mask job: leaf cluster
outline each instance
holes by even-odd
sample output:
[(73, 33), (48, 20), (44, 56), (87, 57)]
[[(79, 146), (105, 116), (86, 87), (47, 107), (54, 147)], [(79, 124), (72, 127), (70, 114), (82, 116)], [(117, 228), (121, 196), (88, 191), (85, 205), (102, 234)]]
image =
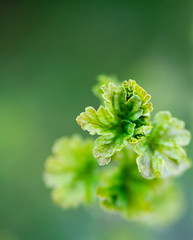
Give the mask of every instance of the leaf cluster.
[(65, 208), (73, 207), (94, 202), (97, 198), (102, 208), (108, 211), (120, 213), (124, 217), (134, 220), (161, 224), (165, 224), (174, 220), (183, 208), (183, 200), (182, 195), (172, 178), (181, 174), (190, 167), (191, 163), (187, 156), (184, 146), (188, 145), (191, 137), (189, 131), (185, 129), (185, 125), (183, 121), (173, 117), (169, 112), (165, 111), (158, 112), (151, 122), (150, 115), (153, 109), (149, 94), (133, 80), (125, 81), (121, 84), (116, 78), (103, 75), (99, 75), (98, 83), (93, 88), (93, 92), (100, 99), (101, 104), (97, 110), (90, 106), (76, 118), (77, 122), (83, 130), (87, 130), (92, 135), (99, 135), (94, 142), (92, 139), (83, 140), (79, 135), (75, 135), (71, 138), (62, 138), (56, 141), (52, 150), (52, 154), (47, 160), (45, 165), (44, 178), (46, 185), (52, 188), (52, 197), (55, 203)]

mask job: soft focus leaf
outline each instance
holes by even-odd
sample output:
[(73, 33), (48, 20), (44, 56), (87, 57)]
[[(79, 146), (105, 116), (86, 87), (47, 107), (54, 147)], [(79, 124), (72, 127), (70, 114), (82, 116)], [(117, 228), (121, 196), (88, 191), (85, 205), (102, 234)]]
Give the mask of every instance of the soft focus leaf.
[(176, 118), (172, 118), (171, 114), (168, 112), (160, 112), (156, 114), (153, 123), (153, 128), (149, 135), (140, 142), (138, 144), (135, 149), (136, 153), (139, 155), (137, 159), (138, 168), (142, 175), (146, 178), (162, 177), (166, 177), (172, 175), (179, 175), (184, 171), (190, 166), (190, 162), (187, 157), (186, 153), (182, 147), (188, 144), (190, 140), (190, 132), (184, 129), (184, 123)]
[(96, 179), (95, 175), (96, 161), (93, 156), (92, 152), (93, 146), (93, 140), (83, 140), (80, 136), (76, 135), (71, 138), (64, 137), (56, 141), (53, 147), (53, 152), (52, 156), (48, 158), (45, 164), (44, 179), (47, 186), (52, 188), (52, 197), (55, 203), (65, 208), (72, 207), (76, 207), (81, 204), (91, 202), (95, 195), (95, 189)]
[[(128, 219), (147, 222), (150, 224), (167, 224), (175, 219), (181, 205), (181, 201), (176, 201), (175, 197), (181, 198), (176, 191), (171, 181), (163, 179), (158, 179), (148, 180), (142, 177), (138, 171), (135, 161), (136, 155), (131, 151), (132, 149), (126, 147), (119, 152), (113, 156), (113, 162), (110, 166), (101, 173), (100, 178), (99, 186), (97, 189), (97, 194), (99, 198), (100, 203), (103, 208), (109, 211), (117, 212)], [(170, 204), (171, 200), (175, 202), (173, 209), (176, 211), (170, 211)], [(160, 205), (162, 209), (166, 209), (166, 211), (160, 211)], [(156, 164), (160, 164), (158, 158)], [(168, 193), (174, 193), (173, 195)]]
[(102, 101), (103, 100), (102, 96), (103, 92), (101, 88), (102, 85), (105, 85), (107, 87), (110, 82), (111, 82), (117, 85), (121, 85), (115, 76), (110, 76), (102, 74), (98, 76), (97, 79), (97, 83), (92, 89), (93, 93)]

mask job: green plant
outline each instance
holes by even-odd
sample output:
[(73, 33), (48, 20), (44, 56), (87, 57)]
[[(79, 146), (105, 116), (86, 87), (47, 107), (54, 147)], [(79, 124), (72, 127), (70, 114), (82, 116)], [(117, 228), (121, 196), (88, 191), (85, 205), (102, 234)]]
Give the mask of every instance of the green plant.
[(108, 211), (118, 212), (124, 217), (135, 220), (143, 220), (156, 223), (163, 224), (167, 222), (171, 222), (182, 209), (183, 202), (181, 193), (173, 181), (173, 177), (181, 174), (190, 166), (190, 162), (183, 147), (189, 144), (190, 138), (190, 132), (184, 128), (184, 122), (172, 117), (169, 112), (158, 112), (151, 123), (150, 118), (150, 114), (153, 109), (152, 104), (150, 101), (151, 96), (133, 80), (125, 81), (121, 84), (116, 78), (100, 75), (98, 81), (97, 85), (93, 87), (93, 91), (100, 100), (102, 105), (96, 110), (91, 107), (87, 107), (84, 112), (79, 115), (76, 120), (83, 130), (87, 130), (92, 135), (100, 135), (94, 142), (92, 139), (84, 140), (78, 135), (68, 138), (64, 138), (60, 139), (54, 144), (52, 156), (47, 159), (45, 166), (44, 178), (47, 186), (53, 188), (52, 193), (53, 200), (58, 204), (65, 208), (78, 206), (81, 204), (88, 204), (94, 201), (98, 198), (101, 206)]

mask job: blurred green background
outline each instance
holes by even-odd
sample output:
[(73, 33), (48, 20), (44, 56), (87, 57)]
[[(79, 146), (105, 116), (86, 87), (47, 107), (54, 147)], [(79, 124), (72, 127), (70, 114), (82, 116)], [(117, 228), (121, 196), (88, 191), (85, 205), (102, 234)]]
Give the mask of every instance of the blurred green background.
[[(75, 117), (89, 105), (98, 106), (98, 102), (91, 91), (97, 75), (103, 73), (117, 75), (121, 81), (130, 78), (134, 79), (151, 94), (154, 107), (154, 114), (159, 110), (170, 110), (173, 115), (186, 121), (186, 126), (189, 130), (193, 130), (193, 21), (193, 0), (175, 1), (169, 0), (155, 1), (151, 0), (87, 1), (15, 1), (3, 0), (0, 5), (0, 165), (0, 240), (109, 240), (116, 240), (159, 239), (169, 240), (193, 239), (193, 190), (192, 186), (193, 176), (193, 169), (189, 170), (178, 180), (184, 190), (185, 196), (186, 211), (183, 217), (175, 224), (164, 229), (149, 228), (140, 224), (128, 222), (115, 215), (110, 215), (101, 211), (98, 207), (82, 208), (64, 211), (54, 205), (51, 200), (49, 190), (43, 185), (42, 176), (45, 158), (50, 154), (52, 144), (56, 138), (66, 135), (70, 136), (75, 132), (81, 133), (86, 136), (76, 124)], [(190, 159), (193, 155), (192, 143), (187, 149)]]

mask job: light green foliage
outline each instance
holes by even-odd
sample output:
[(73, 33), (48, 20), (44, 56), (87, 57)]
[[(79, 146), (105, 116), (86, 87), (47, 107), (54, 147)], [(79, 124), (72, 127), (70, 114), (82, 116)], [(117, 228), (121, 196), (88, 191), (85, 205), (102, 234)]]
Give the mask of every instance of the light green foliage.
[[(177, 216), (178, 212), (181, 207), (181, 196), (174, 186), (170, 180), (162, 180), (160, 179), (148, 180), (142, 177), (138, 171), (135, 164), (136, 157), (129, 148), (124, 148), (124, 152), (123, 149), (120, 154), (113, 156), (113, 164), (103, 171), (100, 178), (99, 186), (97, 189), (97, 194), (99, 197), (101, 205), (106, 210), (120, 213), (123, 216), (132, 220), (144, 221), (152, 223), (152, 218), (154, 224), (167, 224), (170, 220)], [(176, 203), (172, 206), (173, 211), (168, 211), (170, 206), (171, 201)], [(161, 205), (162, 210), (164, 209), (167, 211), (160, 211), (159, 209)], [(175, 198), (179, 199), (176, 202)]]
[(179, 175), (190, 166), (190, 162), (182, 146), (189, 144), (190, 138), (190, 132), (184, 129), (184, 122), (172, 117), (169, 112), (158, 112), (153, 121), (153, 128), (150, 134), (140, 142), (137, 146), (135, 150), (138, 155), (137, 160), (138, 167), (140, 172), (145, 178), (166, 177), (173, 175)]
[[(150, 121), (150, 114), (152, 110), (152, 105), (149, 101), (151, 96), (133, 80), (125, 81), (121, 84), (114, 78), (101, 75), (98, 80), (99, 82), (93, 89), (94, 93), (103, 101), (101, 106), (96, 110), (91, 106), (86, 108), (84, 112), (79, 115), (76, 120), (83, 130), (87, 130), (92, 135), (100, 135), (95, 142), (91, 140), (84, 140), (78, 136), (60, 139), (54, 144), (52, 156), (46, 160), (44, 178), (47, 186), (52, 188), (52, 196), (54, 201), (61, 206), (65, 208), (90, 203), (97, 194), (101, 206), (108, 211), (117, 212), (127, 219), (141, 221), (152, 224), (167, 225), (179, 217), (183, 209), (183, 200), (182, 195), (173, 182), (171, 177), (180, 174), (190, 166), (190, 162), (183, 147), (189, 143), (190, 139), (190, 132), (184, 129), (184, 122), (172, 117), (169, 112), (161, 112), (157, 113), (152, 124)], [(96, 159), (98, 159), (99, 165), (104, 165), (112, 161), (110, 166), (102, 167), (98, 166)]]
[(45, 167), (44, 179), (47, 186), (53, 188), (52, 193), (52, 197), (55, 203), (65, 208), (71, 207), (75, 207), (83, 203), (87, 203), (91, 202), (95, 195), (96, 177), (95, 173), (96, 165), (96, 161), (93, 156), (92, 152), (93, 146), (93, 141), (89, 139), (90, 140), (83, 140), (79, 135), (75, 135), (71, 138), (67, 138), (65, 137), (58, 140), (55, 143), (52, 150), (53, 154), (46, 160)]
[(81, 126), (83, 130), (87, 130), (92, 135), (97, 134), (102, 136), (97, 138), (94, 149), (94, 155), (98, 160), (99, 164), (102, 165), (108, 164), (112, 157), (115, 152), (120, 150), (129, 143), (136, 143), (142, 136), (146, 136), (150, 132), (151, 128), (149, 120), (150, 113), (152, 110), (152, 104), (148, 102), (151, 98), (133, 79), (128, 81), (124, 81), (120, 86), (110, 82), (108, 86), (104, 85), (100, 86), (103, 92), (102, 98), (103, 96), (104, 106), (100, 106), (97, 111), (91, 107), (87, 107), (84, 112), (80, 114), (77, 118), (77, 123)]

